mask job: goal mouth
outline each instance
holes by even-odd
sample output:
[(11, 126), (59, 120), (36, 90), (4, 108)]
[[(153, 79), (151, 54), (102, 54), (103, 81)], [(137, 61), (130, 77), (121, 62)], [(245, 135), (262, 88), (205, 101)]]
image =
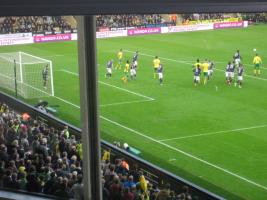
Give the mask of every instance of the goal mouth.
[(0, 85), (5, 89), (12, 91), (26, 99), (37, 98), (49, 96), (54, 96), (53, 72), (53, 68), (52, 61), (33, 55), (23, 52), (19, 51), (19, 52), (0, 53)]

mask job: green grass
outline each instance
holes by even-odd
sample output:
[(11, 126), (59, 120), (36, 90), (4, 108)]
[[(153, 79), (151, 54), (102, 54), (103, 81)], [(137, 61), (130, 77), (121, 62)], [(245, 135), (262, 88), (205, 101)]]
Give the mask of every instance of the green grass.
[[(254, 54), (252, 50), (256, 48), (262, 57), (264, 63), (267, 59), (266, 41), (267, 26), (261, 25), (259, 26), (252, 26), (246, 29), (236, 29), (157, 35), (103, 39), (97, 41), (99, 72), (99, 80), (111, 85), (99, 84), (100, 124), (102, 138), (110, 141), (119, 140), (141, 150), (143, 158), (163, 168), (168, 170), (228, 199), (247, 199), (256, 200), (267, 199), (267, 136), (267, 102), (267, 68), (262, 69), (261, 79), (253, 78), (253, 69), (251, 65)], [(1, 47), (0, 52), (22, 51), (52, 60), (54, 67), (55, 95), (75, 105), (79, 106), (79, 82), (77, 76), (63, 71), (78, 72), (77, 51), (77, 42), (61, 42), (40, 44)], [(121, 82), (122, 71), (114, 71), (111, 79), (104, 79), (106, 62), (111, 58), (116, 59), (116, 53), (121, 47), (125, 52), (125, 59), (131, 59), (134, 50), (140, 50), (139, 65), (137, 80), (131, 81), (126, 85)], [(244, 60), (246, 75), (244, 79), (244, 85), (242, 89), (226, 85), (223, 71), (227, 63), (238, 48)], [(214, 60), (217, 68), (212, 79), (204, 86), (193, 87), (193, 77), (191, 65), (198, 58), (203, 59), (208, 58)], [(49, 104), (60, 105), (59, 112), (59, 117), (77, 126), (80, 125), (79, 109), (56, 98), (49, 98)], [(153, 79), (152, 60), (155, 55), (159, 56), (165, 67), (164, 78), (164, 85), (160, 86), (157, 79)], [(111, 87), (110, 85), (125, 89), (129, 91)], [(128, 91), (134, 92), (145, 96), (139, 96)], [(38, 100), (34, 99), (27, 102), (33, 103)], [(170, 138), (180, 138), (171, 140), (164, 140)], [(155, 100), (148, 101), (150, 97)], [(218, 86), (218, 92), (214, 88)]]

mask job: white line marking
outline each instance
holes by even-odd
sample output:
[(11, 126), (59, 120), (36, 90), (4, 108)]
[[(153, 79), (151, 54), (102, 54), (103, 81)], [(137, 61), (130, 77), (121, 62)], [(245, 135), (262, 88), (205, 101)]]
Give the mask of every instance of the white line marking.
[[(125, 129), (129, 131), (145, 138), (161, 145), (180, 153), (184, 155), (194, 159), (207, 165), (217, 169), (231, 175), (235, 177), (251, 184), (258, 187), (263, 189), (267, 191), (267, 187), (264, 186), (248, 179), (241, 176), (228, 170), (216, 165), (197, 157), (191, 154), (174, 147), (162, 142), (155, 139), (142, 133), (116, 122), (105, 117), (100, 115), (100, 118), (106, 121), (110, 122), (110, 123)], [(81, 108), (79, 106), (72, 103), (59, 97), (53, 96), (56, 98), (64, 102), (77, 108)]]
[(138, 103), (149, 102), (153, 100), (135, 100), (137, 101), (132, 101), (118, 102), (117, 103), (103, 104), (98, 106), (102, 107), (106, 107), (111, 106), (122, 105), (127, 104)]
[[(192, 65), (194, 64), (186, 61), (177, 60), (169, 58), (161, 57), (160, 57), (161, 59), (170, 61), (184, 64)], [(260, 80), (267, 81), (267, 79), (253, 76), (251, 75), (247, 75), (245, 74), (244, 76)], [(148, 57), (152, 57), (154, 58), (155, 56), (148, 54), (143, 53), (139, 53), (139, 55), (147, 56)], [(225, 72), (225, 70), (220, 69), (216, 68), (214, 69), (220, 71)], [(126, 50), (123, 51), (127, 52), (134, 53), (134, 51)]]
[(80, 106), (79, 106), (68, 101), (62, 98), (55, 96), (54, 97), (63, 102), (79, 109), (80, 109)]
[(206, 133), (200, 134), (191, 135), (187, 136), (184, 136), (172, 138), (159, 140), (161, 142), (166, 141), (177, 140), (191, 138), (203, 136), (216, 135), (214, 134), (226, 133), (235, 132), (247, 130), (261, 128), (267, 127), (267, 124), (263, 125), (249, 127), (236, 129), (228, 130), (213, 132)]
[[(148, 102), (152, 100), (138, 100), (140, 101), (136, 100), (138, 101), (131, 101), (125, 102), (127, 101), (123, 102), (114, 103), (99, 105), (100, 107), (104, 107), (113, 106), (127, 104), (135, 103)], [(59, 100), (71, 105), (79, 109), (80, 109), (80, 106), (74, 104), (68, 101), (57, 96), (53, 96)]]
[(131, 132), (141, 136), (145, 138), (161, 145), (178, 152), (189, 157), (201, 162), (209, 166), (213, 167), (217, 169), (233, 176), (249, 183), (265, 190), (267, 190), (267, 187), (266, 187), (248, 179), (241, 176), (228, 170), (204, 160), (195, 156), (191, 154), (174, 147), (162, 142), (155, 139), (142, 133), (116, 122), (102, 116), (99, 117), (115, 125), (125, 129)]
[[(98, 81), (99, 83), (110, 87), (116, 88), (116, 89), (124, 91), (135, 95), (138, 96), (142, 97), (151, 101), (156, 99), (154, 99), (154, 98), (146, 96), (142, 94), (131, 91), (117, 86), (101, 81)], [(76, 76), (78, 76), (78, 73), (73, 72), (66, 70), (62, 69), (64, 70), (59, 70)]]
[(137, 96), (139, 96), (145, 98), (149, 100), (155, 100), (155, 99), (141, 94), (139, 93), (134, 92), (126, 89), (122, 88), (109, 84), (102, 81), (97, 81), (100, 83), (104, 85), (106, 85), (117, 89), (120, 90), (133, 94)]
[(68, 70), (62, 69), (63, 70), (59, 70), (57, 71), (62, 71), (76, 76), (78, 77), (80, 75), (78, 73), (72, 72)]

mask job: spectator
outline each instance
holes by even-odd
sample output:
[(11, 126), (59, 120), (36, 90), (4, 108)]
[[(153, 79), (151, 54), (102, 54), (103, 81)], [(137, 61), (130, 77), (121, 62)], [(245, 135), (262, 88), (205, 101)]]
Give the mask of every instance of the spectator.
[(82, 200), (84, 199), (83, 192), (84, 187), (82, 181), (82, 175), (80, 174), (79, 173), (77, 183), (72, 186), (71, 190), (73, 193), (74, 199), (78, 200)]
[(129, 187), (125, 187), (123, 190), (123, 194), (121, 200), (134, 200), (134, 196), (132, 192), (131, 193)]
[(121, 189), (122, 191), (121, 185), (119, 179), (119, 177), (118, 176), (114, 176), (113, 181), (113, 182), (110, 187), (109, 189), (110, 195), (110, 199), (113, 200), (120, 200), (121, 194)]
[(170, 184), (167, 183), (164, 187), (165, 188), (160, 191), (159, 192), (157, 197), (156, 200), (167, 200), (169, 198), (170, 194)]
[[(76, 199), (83, 199), (82, 168), (82, 159), (81, 152), (77, 149), (81, 148), (80, 141), (70, 134), (68, 140), (66, 134), (59, 135), (59, 130), (52, 128), (37, 120), (29, 119), (23, 119), (13, 111), (9, 110), (8, 106), (0, 103), (0, 133), (2, 144), (0, 144), (0, 186), (16, 189), (22, 189), (31, 192), (42, 192), (46, 194), (54, 195), (67, 198), (72, 197)], [(102, 163), (102, 170), (103, 198), (107, 200), (116, 200), (149, 199), (153, 200), (158, 199), (174, 199), (175, 195), (170, 192), (170, 186), (166, 185), (164, 189), (160, 191), (156, 186), (147, 182), (142, 172), (140, 172), (137, 165), (130, 165), (125, 158), (117, 158), (115, 161), (111, 159), (110, 150), (107, 150), (108, 154)], [(188, 187), (184, 187), (178, 198), (192, 200)], [(26, 17), (22, 19), (23, 23), (29, 23), (30, 20), (35, 20), (39, 18)], [(47, 23), (51, 23), (55, 20), (60, 23), (59, 17), (55, 19), (48, 19)], [(148, 21), (151, 22), (155, 20), (152, 14)], [(118, 23), (122, 23), (127, 18), (121, 18)], [(138, 20), (134, 16), (131, 20)], [(65, 125), (64, 130), (69, 130)]]

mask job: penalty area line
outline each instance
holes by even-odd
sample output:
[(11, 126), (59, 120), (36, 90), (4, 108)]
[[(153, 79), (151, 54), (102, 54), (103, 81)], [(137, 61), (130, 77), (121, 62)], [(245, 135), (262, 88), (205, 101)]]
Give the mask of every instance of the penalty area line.
[[(121, 102), (106, 104), (99, 105), (99, 107), (107, 107), (120, 105), (129, 104), (138, 103), (149, 102), (153, 100), (137, 100), (135, 101), (129, 101)], [(68, 101), (64, 99), (57, 96), (52, 96), (55, 98), (61, 101), (65, 102), (65, 103), (77, 108), (80, 109), (80, 106), (79, 106)]]
[[(215, 168), (220, 171), (222, 171), (239, 179), (258, 187), (263, 189), (267, 191), (267, 187), (257, 183), (244, 177), (237, 174), (221, 167), (217, 165), (211, 163), (207, 161), (193, 155), (182, 150), (169, 145), (165, 143), (155, 139), (142, 133), (131, 128), (125, 126), (119, 123), (109, 119), (101, 115), (100, 114), (100, 118), (108, 122), (131, 132), (135, 134), (143, 137), (149, 140), (159, 144), (168, 148), (184, 155), (198, 161), (207, 165), (211, 167)], [(59, 97), (53, 96), (56, 98), (64, 102), (77, 108), (79, 108), (81, 107), (77, 105), (70, 102)]]
[[(128, 93), (133, 94), (137, 96), (142, 97), (146, 99), (152, 101), (156, 99), (153, 98), (148, 96), (135, 92), (131, 91), (127, 89), (116, 86), (102, 81), (97, 81), (101, 84), (114, 88), (119, 90), (124, 91)], [(79, 76), (78, 73), (73, 72), (66, 70), (63, 69), (58, 71), (63, 71), (63, 72), (71, 74), (77, 76)]]

